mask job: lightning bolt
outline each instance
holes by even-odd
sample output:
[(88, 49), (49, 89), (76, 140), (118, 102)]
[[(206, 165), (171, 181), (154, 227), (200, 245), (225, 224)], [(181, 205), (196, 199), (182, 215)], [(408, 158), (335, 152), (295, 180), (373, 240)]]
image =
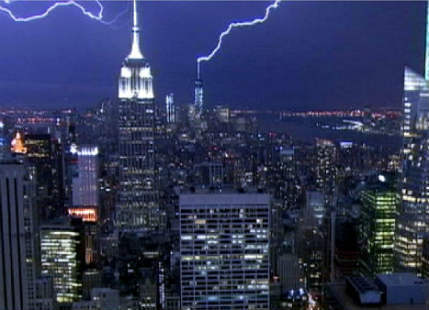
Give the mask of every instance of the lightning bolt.
[(216, 54), (220, 49), (222, 45), (224, 38), (229, 35), (234, 28), (248, 27), (263, 23), (267, 21), (272, 11), (277, 8), (282, 0), (276, 0), (265, 9), (265, 15), (261, 18), (257, 18), (253, 20), (249, 21), (239, 22), (234, 22), (230, 24), (227, 29), (220, 34), (217, 45), (212, 51), (211, 53), (206, 56), (198, 57), (197, 60), (197, 74), (199, 78), (200, 72), (200, 63), (210, 61)]
[[(6, 13), (12, 19), (16, 22), (28, 22), (37, 20), (42, 19), (46, 17), (53, 11), (58, 7), (73, 6), (78, 8), (84, 15), (101, 23), (109, 25), (115, 22), (124, 12), (122, 12), (111, 21), (105, 21), (103, 18), (104, 8), (100, 1), (101, 0), (94, 0), (97, 4), (98, 8), (98, 12), (95, 14), (89, 11), (83, 6), (74, 0), (68, 0), (66, 1), (56, 2), (43, 12), (43, 13), (26, 17), (18, 17), (8, 8), (0, 5), (0, 11)], [(9, 4), (13, 1), (9, 0), (4, 0), (5, 4)]]

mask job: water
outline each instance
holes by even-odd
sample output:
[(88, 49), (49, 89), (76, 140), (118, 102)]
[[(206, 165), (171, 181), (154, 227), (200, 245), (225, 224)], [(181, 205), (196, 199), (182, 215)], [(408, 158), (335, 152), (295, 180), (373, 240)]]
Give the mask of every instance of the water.
[(324, 129), (316, 126), (317, 119), (313, 118), (290, 118), (282, 120), (275, 119), (275, 116), (260, 115), (258, 118), (259, 127), (265, 132), (272, 131), (285, 133), (292, 137), (294, 140), (307, 143), (311, 143), (317, 138), (328, 139), (338, 143), (341, 142), (351, 142), (359, 144), (365, 144), (373, 146), (382, 146), (390, 148), (394, 151), (399, 151), (401, 144), (401, 139), (399, 135), (372, 134), (349, 130), (340, 130)]

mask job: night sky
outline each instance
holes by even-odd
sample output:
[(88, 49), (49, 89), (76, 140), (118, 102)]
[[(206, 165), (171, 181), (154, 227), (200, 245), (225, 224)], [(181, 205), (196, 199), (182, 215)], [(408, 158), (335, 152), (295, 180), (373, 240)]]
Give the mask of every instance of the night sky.
[[(425, 2), (378, 2), (327, 2), (316, 2), (283, 2), (266, 23), (255, 27), (235, 30), (224, 42), (222, 49), (211, 62), (203, 64), (202, 73), (205, 85), (206, 103), (210, 106), (223, 104), (235, 107), (290, 110), (349, 108), (369, 106), (376, 107), (401, 107), (403, 65), (407, 64), (419, 72), (423, 72), (425, 37)], [(125, 14), (111, 27), (89, 19), (74, 7), (57, 8), (47, 19), (26, 23), (15, 23), (6, 15), (0, 13), (0, 105), (6, 107), (19, 105), (44, 108), (71, 107), (86, 108), (107, 97), (116, 98), (117, 79), (122, 60), (130, 50), (130, 14)], [(174, 91), (177, 104), (192, 102), (196, 57), (208, 54), (216, 46), (218, 36), (227, 26), (230, 21), (240, 21), (262, 16), (269, 2), (258, 1), (248, 2), (147, 2), (139, 2), (143, 52), (150, 62), (155, 80), (156, 101), (163, 106), (165, 95)], [(109, 3), (105, 5), (105, 19), (110, 19), (128, 6), (129, 2)], [(14, 5), (15, 10), (25, 15), (40, 10), (46, 3), (39, 2), (31, 5)], [(89, 8), (96, 9), (91, 3), (84, 2)]]

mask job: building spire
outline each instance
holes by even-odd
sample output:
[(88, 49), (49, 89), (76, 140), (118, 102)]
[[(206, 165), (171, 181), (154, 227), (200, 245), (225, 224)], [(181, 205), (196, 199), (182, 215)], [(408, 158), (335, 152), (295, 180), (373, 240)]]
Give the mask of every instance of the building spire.
[(140, 50), (140, 46), (139, 39), (140, 29), (138, 25), (137, 3), (137, 0), (133, 0), (133, 17), (132, 38), (132, 46), (131, 51), (128, 57), (126, 58), (131, 59), (144, 59), (143, 55)]

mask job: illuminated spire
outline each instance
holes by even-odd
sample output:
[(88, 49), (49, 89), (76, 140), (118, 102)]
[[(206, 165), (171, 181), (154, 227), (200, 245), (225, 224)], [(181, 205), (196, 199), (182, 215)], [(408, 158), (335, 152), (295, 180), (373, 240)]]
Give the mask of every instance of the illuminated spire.
[(132, 38), (132, 46), (131, 51), (128, 57), (126, 58), (131, 59), (144, 59), (143, 55), (140, 50), (139, 35), (140, 29), (138, 25), (137, 3), (137, 0), (133, 0), (133, 17)]
[(197, 61), (197, 79), (200, 80), (200, 62)]

